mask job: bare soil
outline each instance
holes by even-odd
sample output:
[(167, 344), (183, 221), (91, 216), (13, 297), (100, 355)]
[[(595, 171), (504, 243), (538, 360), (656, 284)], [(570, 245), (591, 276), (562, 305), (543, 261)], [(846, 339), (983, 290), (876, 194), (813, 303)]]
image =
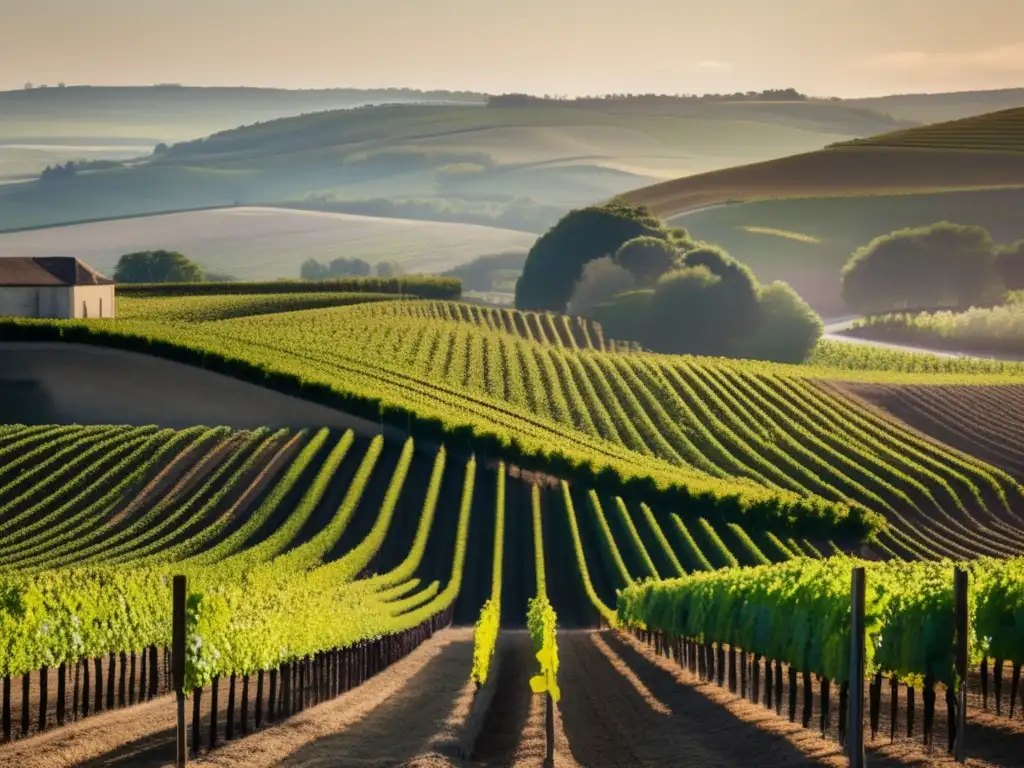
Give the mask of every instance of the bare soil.
[(624, 195), (629, 202), (646, 206), (657, 215), (668, 216), (734, 201), (795, 197), (845, 197), (868, 194), (894, 194), (977, 188), (1015, 187), (1024, 185), (1024, 153), (981, 152), (879, 147), (858, 147), (823, 150), (693, 175), (644, 187)]
[(407, 657), (358, 688), (334, 700), (301, 713), (280, 724), (217, 750), (191, 764), (198, 766), (353, 766), (383, 766), (416, 765), (424, 767), (451, 764), (458, 730), (469, 714), (474, 690), (469, 675), (472, 665), (472, 628), (443, 630)]
[[(371, 679), (366, 684), (324, 704), (310, 708), (282, 722), (242, 737), (238, 724), (242, 681), (236, 680), (235, 741), (226, 744), (227, 680), (221, 682), (218, 700), (218, 749), (188, 763), (201, 766), (343, 765), (348, 766), (414, 765), (423, 768), (460, 764), (454, 758), (454, 745), (472, 704), (473, 687), (469, 680), (472, 657), (472, 629), (450, 629), (438, 633), (406, 658)], [(148, 703), (96, 715), (56, 730), (0, 746), (0, 765), (33, 768), (124, 766), (151, 768), (173, 764), (175, 757), (175, 699), (164, 695)], [(204, 748), (209, 744), (211, 690), (206, 689), (201, 698), (201, 742)], [(249, 720), (255, 711), (255, 685), (249, 681)], [(186, 721), (191, 724), (192, 700), (186, 701)]]
[[(783, 715), (742, 698), (717, 684), (701, 680), (672, 661), (654, 653), (652, 648), (626, 635), (608, 633), (604, 636), (608, 645), (622, 654), (622, 658), (632, 658), (631, 667), (642, 658), (644, 664), (656, 667), (671, 678), (681, 688), (688, 688), (725, 713), (769, 735), (779, 736), (806, 756), (809, 764), (845, 767), (849, 762), (834, 737), (839, 708), (837, 686), (832, 686), (832, 729), (830, 737), (824, 737), (814, 724), (818, 724), (820, 698), (815, 690), (812, 727), (804, 729), (799, 722), (791, 723), (786, 715), (786, 697), (783, 697)], [(870, 731), (865, 728), (865, 742), (869, 764), (874, 767), (957, 765), (945, 751), (946, 733), (944, 729), (945, 711), (944, 692), (938, 691), (933, 747), (929, 749), (922, 744), (923, 705), (921, 691), (917, 695), (917, 736), (911, 739), (900, 737), (890, 744), (888, 682), (882, 688), (880, 732), (875, 739), (871, 739)], [(1007, 718), (973, 709), (973, 698), (968, 716), (967, 765), (979, 768), (1009, 768), (1024, 765), (1024, 726)], [(745, 740), (748, 734), (741, 728), (725, 727), (721, 739), (736, 742)], [(772, 757), (759, 762), (756, 758), (749, 765), (777, 765)], [(798, 710), (802, 701), (802, 683), (798, 688)], [(906, 700), (906, 690), (901, 686), (901, 702)], [(901, 711), (901, 729), (906, 714)]]
[[(139, 353), (68, 343), (4, 342), (0, 344), (0, 384), (32, 385), (39, 408), (22, 409), (9, 417), (27, 424), (124, 424), (144, 426), (152, 424), (178, 429), (198, 425), (224, 425), (239, 429), (330, 426), (354, 429), (358, 434), (380, 434), (380, 423), (360, 419), (342, 412), (214, 372)], [(0, 422), (5, 411), (0, 404)]]
[(808, 753), (779, 732), (766, 731), (705, 694), (703, 690), (682, 677), (678, 667), (647, 652), (644, 648), (609, 631), (564, 632), (560, 635), (561, 683), (564, 692), (560, 707), (569, 748), (576, 763), (589, 768), (623, 768), (627, 766), (771, 766), (775, 768), (820, 764), (819, 756)]

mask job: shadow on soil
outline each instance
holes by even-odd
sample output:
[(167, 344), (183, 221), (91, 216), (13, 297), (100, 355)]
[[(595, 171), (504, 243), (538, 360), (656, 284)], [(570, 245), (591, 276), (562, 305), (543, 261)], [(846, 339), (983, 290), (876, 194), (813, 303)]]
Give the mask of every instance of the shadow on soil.
[[(453, 676), (448, 658), (453, 655), (472, 659), (472, 641), (456, 641), (448, 644), (403, 685), (364, 718), (352, 724), (343, 732), (322, 738), (304, 747), (283, 761), (279, 765), (300, 766), (345, 765), (344, 756), (348, 756), (359, 764), (371, 764), (374, 758), (390, 764), (412, 758), (423, 743), (409, 736), (423, 733), (426, 739), (441, 729), (459, 694), (458, 685), (447, 691), (443, 681)], [(78, 764), (78, 768), (94, 768), (129, 765), (133, 768), (155, 768), (175, 762), (175, 728), (169, 728), (125, 744), (101, 757)], [(218, 711), (218, 746), (225, 744), (226, 693), (222, 683)], [(208, 744), (210, 719), (209, 706), (210, 695), (208, 688), (201, 699), (205, 705), (201, 728), (202, 742)], [(448, 745), (436, 745), (439, 752), (448, 753)], [(191, 705), (189, 701), (186, 717), (191, 724)], [(380, 684), (372, 678), (365, 686)], [(469, 666), (460, 682), (468, 678)], [(250, 718), (254, 710), (254, 704), (250, 704)], [(192, 735), (190, 727), (189, 742), (191, 749)], [(282, 719), (277, 725), (289, 722)], [(236, 735), (240, 731), (236, 722)]]
[[(442, 730), (461, 691), (461, 685), (451, 685), (453, 672), (449, 658), (463, 656), (472, 660), (472, 640), (450, 642), (393, 694), (367, 715), (341, 732), (318, 739), (302, 748), (280, 762), (280, 766), (302, 766), (306, 768), (321, 766), (358, 765), (398, 765), (416, 756), (425, 745), (423, 741)], [(452, 745), (435, 743), (434, 748), (443, 754), (452, 753)], [(467, 666), (460, 683), (468, 679), (470, 670)], [(365, 685), (374, 685), (372, 680)]]

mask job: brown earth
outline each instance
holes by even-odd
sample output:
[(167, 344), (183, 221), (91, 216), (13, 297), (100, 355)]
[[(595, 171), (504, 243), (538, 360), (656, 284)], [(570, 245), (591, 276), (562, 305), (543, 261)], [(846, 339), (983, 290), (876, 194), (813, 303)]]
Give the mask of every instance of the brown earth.
[[(454, 744), (472, 703), (473, 687), (468, 678), (472, 662), (472, 628), (441, 631), (405, 658), (361, 686), (325, 704), (309, 708), (285, 721), (242, 738), (236, 723), (236, 741), (226, 744), (227, 681), (222, 681), (218, 701), (218, 749), (188, 763), (203, 766), (340, 765), (414, 765), (424, 768), (456, 764), (447, 755), (454, 754)], [(67, 726), (0, 746), (0, 764), (33, 768), (125, 766), (148, 768), (173, 764), (175, 755), (175, 702), (172, 696), (163, 696), (148, 703), (94, 715)], [(210, 692), (207, 688), (202, 697), (201, 743), (209, 744)], [(255, 711), (255, 684), (249, 684), (250, 719)], [(240, 710), (241, 679), (236, 682), (236, 721)], [(186, 702), (186, 722), (191, 723), (192, 701)]]
[[(0, 347), (0, 391), (7, 385), (31, 383), (40, 407), (9, 416), (27, 424), (105, 424), (154, 425), (179, 429), (199, 425), (224, 425), (239, 429), (325, 426), (354, 429), (358, 434), (379, 435), (381, 424), (351, 416), (346, 413), (213, 372), (140, 353), (69, 343), (1, 342)], [(0, 401), (0, 422), (6, 417)]]
[(560, 636), (560, 680), (564, 694), (560, 706), (565, 733), (575, 762), (588, 768), (623, 768), (627, 766), (718, 766), (772, 766), (776, 768), (819, 764), (819, 757), (790, 742), (782, 732), (761, 729), (680, 676), (679, 668), (611, 632), (563, 632)]
[(1003, 469), (1020, 480), (1024, 480), (1024, 387), (1017, 385), (897, 385), (860, 382), (820, 382), (819, 386), (836, 389), (871, 405), (884, 414), (896, 417), (919, 432)]
[(840, 197), (1024, 186), (1024, 153), (1010, 153), (877, 147), (827, 149), (768, 161), (709, 172), (647, 186), (622, 195), (627, 202), (645, 205), (658, 216), (669, 216), (695, 209), (732, 202), (779, 198), (810, 197)]
[[(785, 715), (786, 705), (784, 696), (783, 715), (731, 693), (728, 689), (700, 679), (670, 660), (655, 653), (651, 647), (624, 634), (608, 634), (608, 646), (635, 660), (629, 665), (637, 670), (640, 656), (646, 664), (663, 671), (681, 687), (693, 690), (720, 709), (768, 734), (778, 735), (806, 755), (809, 763), (845, 768), (849, 762), (834, 737), (838, 712), (838, 694), (834, 685), (832, 693), (832, 729), (830, 737), (823, 737), (816, 726), (804, 730), (798, 721), (792, 724)], [(888, 716), (889, 706), (888, 683), (883, 685), (880, 731), (874, 740), (866, 727), (865, 736), (868, 763), (874, 767), (956, 765), (955, 761), (945, 753), (944, 692), (938, 691), (933, 748), (923, 746), (921, 735), (923, 716), (922, 694), (918, 690), (917, 735), (911, 739), (900, 737), (890, 744)], [(993, 713), (972, 709), (968, 715), (967, 765), (977, 768), (1011, 768), (1022, 765), (1019, 755), (1024, 754), (1024, 725)], [(726, 730), (722, 739), (742, 740), (747, 736), (742, 729)], [(820, 713), (819, 698), (815, 695), (812, 723), (817, 723)], [(750, 765), (777, 765), (771, 757), (762, 762), (754, 761)], [(797, 701), (799, 710), (803, 688), (799, 684)], [(907, 691), (901, 686), (901, 701), (905, 701)], [(972, 695), (970, 705), (981, 704)]]

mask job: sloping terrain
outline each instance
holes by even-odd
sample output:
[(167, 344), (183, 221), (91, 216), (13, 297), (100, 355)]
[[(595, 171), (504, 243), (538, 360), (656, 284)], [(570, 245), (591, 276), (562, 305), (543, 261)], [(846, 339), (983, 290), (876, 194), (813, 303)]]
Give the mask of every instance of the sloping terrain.
[[(1021, 574), (1021, 462), (985, 461), (1012, 445), (1018, 422), (984, 420), (986, 405), (1015, 407), (1024, 366), (948, 361), (931, 374), (778, 365), (607, 351), (594, 341), (596, 329), (564, 318), (435, 302), (387, 302), (239, 317), (238, 297), (228, 296), (224, 312), (168, 315), (168, 298), (133, 298), (133, 320), (0, 323), (11, 348), (30, 350), (45, 337), (137, 350), (113, 353), (141, 368), (164, 355), (214, 369), (366, 415), (387, 434), (336, 429), (37, 425), (0, 422), (0, 644), (5, 710), (0, 761), (38, 765), (158, 765), (170, 758), (174, 733), (168, 674), (170, 575), (185, 574), (190, 608), (186, 642), (189, 741), (203, 765), (399, 764), (422, 768), (460, 765), (473, 715), (486, 728), (476, 741), (478, 764), (541, 767), (547, 747), (561, 766), (673, 765), (680, 755), (697, 765), (836, 764), (834, 744), (801, 737), (781, 719), (784, 671), (832, 631), (845, 658), (844, 623), (818, 620), (848, 612), (848, 559), (821, 559), (839, 551), (860, 553), (884, 596), (927, 603), (878, 612), (886, 674), (920, 674), (892, 663), (903, 637), (925, 646), (919, 626), (949, 614), (949, 556), (972, 570), (974, 634), (994, 637), (995, 670), (1020, 665), (1002, 611), (1013, 611)], [(966, 393), (976, 426), (952, 447), (925, 425), (916, 430), (872, 404), (869, 390), (910, 392), (914, 412), (957, 427), (956, 392)], [(1015, 765), (1020, 728), (981, 729), (980, 703), (970, 701), (972, 732), (1004, 753), (996, 765)], [(846, 691), (821, 680), (822, 733), (831, 735)], [(635, 600), (639, 590), (702, 590), (698, 605)], [(173, 381), (188, 397), (216, 399), (207, 380)], [(598, 624), (636, 631), (653, 649), (620, 633), (588, 631)], [(680, 635), (664, 634), (684, 621), (716, 626)], [(804, 712), (811, 715), (811, 667), (804, 666)], [(765, 670), (765, 708), (757, 707), (761, 661)], [(757, 648), (755, 636), (798, 638)], [(929, 681), (924, 689), (926, 740), (930, 729)], [(752, 699), (737, 703), (736, 672)], [(538, 674), (558, 708), (536, 694)], [(789, 712), (794, 718), (797, 687), (791, 674)], [(732, 693), (724, 690), (727, 641)]]
[(302, 263), (311, 257), (325, 264), (336, 257), (358, 257), (372, 264), (382, 260), (399, 261), (407, 273), (439, 272), (464, 263), (482, 254), (531, 246), (535, 237), (527, 233), (475, 225), (408, 220), (274, 208), (240, 207), (87, 223), (32, 231), (0, 233), (0, 256), (40, 256), (71, 252), (100, 271), (112, 275), (120, 255), (139, 250), (166, 249), (181, 251), (208, 269), (244, 280), (298, 279)]
[(1024, 186), (1011, 188), (905, 194), (842, 196), (841, 191), (829, 196), (767, 199), (700, 209), (669, 219), (672, 225), (686, 227), (694, 237), (718, 244), (752, 268), (760, 281), (786, 280), (826, 319), (850, 314), (840, 295), (840, 269), (853, 252), (876, 237), (901, 228), (926, 226), (942, 221), (984, 226), (998, 243), (1011, 243), (1024, 237), (1024, 221), (1018, 213), (1024, 206)]
[(1018, 212), (1024, 192), (1024, 107), (944, 123), (922, 126), (842, 143), (819, 151), (686, 177), (641, 188), (622, 196), (631, 202), (644, 204), (696, 236), (720, 244), (752, 268), (762, 281), (781, 279), (789, 282), (817, 309), (827, 316), (846, 314), (839, 295), (839, 270), (852, 251), (877, 236), (902, 227), (926, 225), (943, 220), (987, 226), (998, 241), (1009, 242), (1024, 235)]
[(652, 181), (816, 149), (828, 144), (897, 128), (902, 124), (888, 116), (832, 102), (729, 102), (677, 101), (653, 108), (647, 105), (618, 105), (614, 101), (596, 106), (557, 102), (518, 107), (427, 105), (391, 105), (322, 112), (260, 123), (181, 143), (125, 167), (99, 168), (37, 182), (0, 186), (0, 230), (158, 211), (243, 203), (268, 203), (303, 200), (313, 193), (343, 200), (434, 198), (502, 203), (525, 197), (542, 204), (564, 206), (589, 203)]
[(912, 128), (809, 153), (689, 177), (646, 187), (622, 196), (630, 202), (646, 205), (654, 212), (665, 217), (710, 205), (769, 198), (900, 194), (946, 190), (1024, 186), (1024, 131), (1015, 130), (1024, 118), (1024, 107), (945, 123)]

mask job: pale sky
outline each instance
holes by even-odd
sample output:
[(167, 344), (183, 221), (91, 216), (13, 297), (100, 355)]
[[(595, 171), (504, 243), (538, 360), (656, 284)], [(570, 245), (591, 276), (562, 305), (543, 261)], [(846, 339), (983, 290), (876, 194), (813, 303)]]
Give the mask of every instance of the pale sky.
[(1024, 86), (1024, 0), (491, 0), (0, 0), (0, 89), (20, 88), (25, 82), (118, 85), (175, 82), (190, 85), (238, 85), (292, 87), (365, 87), (398, 86), (562, 94), (622, 92), (716, 92), (792, 86), (814, 95), (856, 96)]

